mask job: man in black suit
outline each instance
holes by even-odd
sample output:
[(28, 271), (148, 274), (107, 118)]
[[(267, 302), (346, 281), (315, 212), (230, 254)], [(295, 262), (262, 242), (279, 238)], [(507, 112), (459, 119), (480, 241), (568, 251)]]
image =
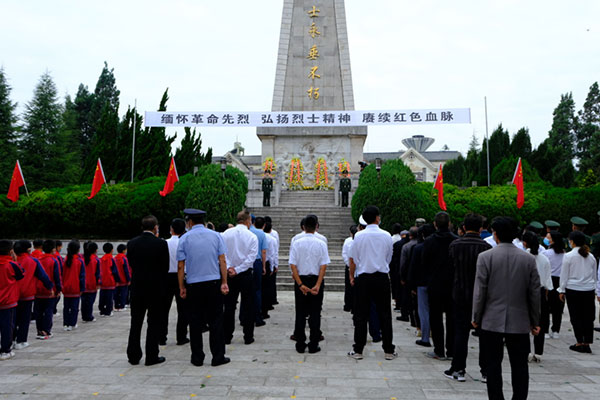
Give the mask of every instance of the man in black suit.
[(148, 311), (146, 345), (146, 351), (145, 366), (162, 363), (166, 358), (159, 356), (159, 337), (164, 328), (162, 324), (163, 302), (166, 292), (167, 275), (169, 270), (169, 255), (167, 242), (158, 237), (158, 220), (152, 215), (143, 218), (142, 222), (143, 234), (128, 242), (128, 258), (132, 270), (131, 289), (131, 323), (127, 351), (128, 361), (133, 365), (137, 365), (143, 356), (140, 343), (141, 331), (145, 316)]

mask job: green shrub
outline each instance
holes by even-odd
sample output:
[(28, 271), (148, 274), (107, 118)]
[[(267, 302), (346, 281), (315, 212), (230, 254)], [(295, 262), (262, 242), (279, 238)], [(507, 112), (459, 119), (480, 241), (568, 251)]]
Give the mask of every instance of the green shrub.
[(186, 200), (186, 207), (200, 209), (207, 212), (207, 220), (211, 221), (216, 224), (224, 222), (231, 223), (235, 223), (237, 213), (243, 209), (245, 204), (248, 185), (248, 181), (243, 172), (236, 168), (228, 166), (224, 177), (219, 165), (211, 164), (201, 168), (194, 183), (191, 185), (190, 192)]
[[(505, 158), (491, 171), (491, 183), (497, 185), (504, 185), (508, 182), (512, 181), (518, 160), (518, 158), (513, 156)], [(522, 159), (523, 176), (525, 182), (542, 182), (537, 170), (533, 169), (527, 160)]]

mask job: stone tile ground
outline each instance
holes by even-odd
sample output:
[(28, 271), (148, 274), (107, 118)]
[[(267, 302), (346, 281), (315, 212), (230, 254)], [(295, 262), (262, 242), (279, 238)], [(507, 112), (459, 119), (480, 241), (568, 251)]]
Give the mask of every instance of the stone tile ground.
[[(36, 341), (30, 334), (32, 347), (17, 352), (15, 359), (0, 362), (0, 399), (188, 399), (196, 397), (204, 399), (236, 398), (243, 399), (335, 399), (346, 398), (381, 399), (487, 399), (486, 388), (479, 380), (477, 339), (472, 337), (468, 363), (468, 380), (464, 383), (450, 381), (441, 374), (450, 364), (424, 357), (424, 349), (414, 345), (414, 331), (406, 323), (394, 321), (394, 339), (400, 355), (396, 360), (385, 362), (380, 344), (368, 343), (363, 361), (350, 360), (345, 354), (351, 349), (353, 332), (349, 314), (342, 311), (342, 293), (326, 293), (322, 327), (326, 340), (321, 344), (322, 352), (314, 355), (296, 353), (289, 337), (293, 327), (293, 293), (284, 291), (278, 295), (280, 303), (266, 326), (256, 330), (256, 342), (248, 347), (244, 345), (238, 331), (227, 351), (232, 363), (217, 368), (191, 366), (189, 346), (176, 346), (172, 337), (160, 353), (167, 358), (166, 364), (150, 367), (128, 365), (125, 354), (130, 313), (124, 312), (91, 324), (80, 324), (79, 330), (62, 332), (62, 317), (55, 317), (55, 337), (47, 342)], [(530, 399), (558, 399), (581, 400), (600, 398), (600, 346), (594, 344), (592, 355), (575, 354), (567, 349), (574, 340), (566, 314), (561, 338), (547, 341), (545, 358), (540, 365), (530, 365)], [(505, 362), (505, 395), (510, 398), (510, 375)], [(170, 329), (174, 329), (174, 316), (172, 312)]]

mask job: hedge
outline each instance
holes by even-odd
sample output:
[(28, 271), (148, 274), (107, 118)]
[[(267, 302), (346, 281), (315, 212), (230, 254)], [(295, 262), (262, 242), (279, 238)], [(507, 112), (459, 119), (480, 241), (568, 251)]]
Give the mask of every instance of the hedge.
[[(558, 221), (561, 225), (561, 229), (565, 234), (571, 230), (570, 218), (576, 215), (587, 220), (591, 224), (586, 231), (589, 234), (600, 231), (599, 219), (597, 213), (600, 209), (600, 184), (587, 188), (558, 188), (545, 183), (529, 183), (525, 182), (525, 204), (521, 209), (517, 209), (516, 204), (517, 191), (514, 185), (494, 185), (487, 187), (460, 188), (453, 185), (445, 184), (444, 189), (447, 210), (453, 222), (461, 221), (468, 212), (475, 212), (490, 218), (501, 215), (512, 216), (523, 226), (534, 220), (541, 222), (550, 219)], [(390, 230), (393, 223), (398, 222), (407, 227), (413, 225), (416, 218), (422, 217), (430, 221), (439, 210), (437, 202), (437, 191), (433, 189), (433, 183), (416, 182), (410, 170), (400, 162), (395, 161), (384, 163), (381, 170), (381, 176), (379, 180), (373, 165), (368, 166), (361, 175), (358, 188), (352, 202), (352, 214), (356, 222), (365, 205), (373, 204), (379, 206), (382, 216), (382, 228)]]
[[(4, 196), (0, 196), (0, 236), (11, 239), (41, 237), (79, 238), (128, 239), (140, 233), (141, 217), (152, 213), (159, 219), (161, 235), (168, 236), (170, 222), (173, 218), (182, 216), (182, 209), (192, 206), (187, 203), (189, 195), (195, 190), (199, 190), (198, 183), (206, 174), (206, 170), (213, 171), (215, 166), (209, 165), (201, 168), (197, 177), (190, 175), (181, 176), (173, 192), (165, 197), (158, 195), (165, 182), (165, 177), (156, 177), (133, 183), (123, 183), (104, 187), (93, 199), (88, 200), (92, 185), (82, 185), (32, 192), (29, 197), (22, 195), (20, 201), (13, 204)], [(237, 200), (243, 195), (242, 204), (245, 200), (247, 186), (235, 172), (231, 172), (232, 167), (227, 168), (228, 179), (213, 181), (213, 186), (208, 188), (202, 187), (202, 195), (217, 200), (225, 188), (234, 185), (243, 186), (236, 192)], [(215, 207), (207, 207), (207, 211), (216, 213)], [(226, 214), (230, 215), (235, 210), (229, 210)], [(230, 207), (230, 203), (224, 202), (225, 206)], [(216, 219), (212, 219), (217, 223), (223, 221)]]

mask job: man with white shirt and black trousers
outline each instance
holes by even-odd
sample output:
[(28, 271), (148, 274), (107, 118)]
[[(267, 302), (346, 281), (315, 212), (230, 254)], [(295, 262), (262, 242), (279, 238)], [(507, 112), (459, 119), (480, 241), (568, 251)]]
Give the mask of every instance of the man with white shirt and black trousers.
[(308, 349), (309, 353), (316, 353), (320, 351), (319, 342), (321, 334), (320, 327), (320, 322), (324, 288), (323, 280), (325, 275), (326, 268), (330, 261), (326, 244), (314, 235), (317, 225), (317, 219), (309, 214), (304, 221), (305, 234), (296, 240), (290, 251), (290, 257), (289, 261), (295, 283), (294, 293), (296, 313), (294, 335), (296, 342), (296, 350), (303, 354), (307, 346), (305, 328), (307, 316), (310, 330)]
[(386, 360), (392, 360), (396, 358), (395, 347), (393, 343), (393, 336), (391, 312), (391, 298), (389, 274), (389, 266), (392, 256), (392, 239), (389, 233), (379, 228), (379, 224), (381, 220), (379, 209), (375, 206), (367, 206), (361, 215), (367, 224), (366, 228), (356, 234), (351, 250), (351, 256), (353, 260), (350, 270), (350, 280), (355, 289), (356, 300), (354, 314), (355, 318), (354, 341), (353, 351), (349, 352), (348, 356), (357, 360), (363, 359), (363, 351), (367, 337), (367, 325), (369, 318), (371, 303), (374, 302), (380, 323), (382, 336), (382, 344)]
[(248, 229), (251, 225), (251, 215), (246, 211), (240, 211), (237, 216), (237, 226), (225, 231), (222, 236), (226, 246), (226, 255), (229, 293), (225, 298), (225, 306), (223, 328), (226, 344), (231, 344), (235, 327), (235, 314), (238, 298), (241, 294), (240, 309), (240, 320), (243, 327), (244, 343), (249, 344), (254, 343), (254, 324), (255, 320), (254, 307), (253, 267), (258, 251), (258, 238)]
[(180, 297), (180, 293), (177, 273), (178, 269), (177, 257), (177, 248), (180, 237), (185, 233), (186, 221), (180, 218), (176, 218), (171, 223), (170, 229), (171, 237), (167, 241), (169, 252), (169, 256), (170, 260), (167, 287), (167, 295), (165, 299), (164, 326), (164, 334), (160, 341), (161, 345), (165, 345), (167, 341), (169, 314), (173, 299), (175, 297), (177, 309), (176, 338), (177, 345), (183, 345), (189, 343), (187, 336), (188, 321), (187, 312), (185, 305), (185, 300)]

